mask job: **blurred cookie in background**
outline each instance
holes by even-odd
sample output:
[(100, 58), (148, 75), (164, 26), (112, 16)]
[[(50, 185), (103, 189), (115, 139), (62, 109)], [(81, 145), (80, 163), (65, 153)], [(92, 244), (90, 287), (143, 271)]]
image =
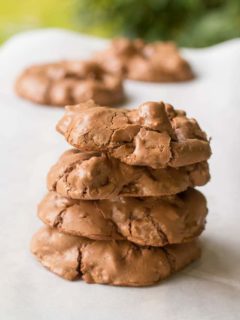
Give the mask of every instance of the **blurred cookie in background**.
[(193, 72), (189, 64), (180, 54), (179, 50), (173, 42), (164, 42), (156, 41), (158, 42), (147, 43), (140, 39), (131, 40), (126, 38), (116, 38), (111, 43), (109, 47), (103, 52), (99, 52), (95, 55), (95, 59), (103, 65), (108, 71), (122, 76), (128, 79), (152, 82), (176, 82), (190, 80), (194, 78)]
[(18, 95), (35, 103), (49, 105), (62, 106), (83, 102), (89, 99), (92, 99), (101, 105), (114, 105), (124, 101), (124, 92), (122, 80), (118, 75), (113, 75), (97, 62), (89, 61), (63, 61), (49, 64), (42, 64), (31, 66), (23, 71), (16, 81), (15, 86), (15, 90)]

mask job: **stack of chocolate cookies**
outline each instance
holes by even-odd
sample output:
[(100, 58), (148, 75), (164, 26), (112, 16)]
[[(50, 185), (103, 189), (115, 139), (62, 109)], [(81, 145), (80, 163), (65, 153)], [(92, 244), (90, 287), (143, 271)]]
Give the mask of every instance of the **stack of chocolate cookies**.
[(176, 110), (170, 105), (162, 102), (147, 102), (134, 109), (114, 109), (100, 106), (91, 101), (66, 108), (66, 113), (57, 125), (57, 129), (74, 148), (65, 152), (51, 169), (48, 175), (48, 193), (39, 205), (38, 216), (46, 225), (33, 236), (31, 247), (33, 253), (43, 265), (55, 273), (69, 280), (82, 277), (87, 283), (95, 283), (132, 286), (142, 286), (154, 284), (181, 269), (200, 256), (200, 247), (196, 240), (204, 229), (207, 212), (206, 200), (202, 194), (193, 187), (205, 185), (210, 179), (207, 161), (211, 154), (209, 142), (205, 134), (194, 119), (189, 119), (184, 111)]

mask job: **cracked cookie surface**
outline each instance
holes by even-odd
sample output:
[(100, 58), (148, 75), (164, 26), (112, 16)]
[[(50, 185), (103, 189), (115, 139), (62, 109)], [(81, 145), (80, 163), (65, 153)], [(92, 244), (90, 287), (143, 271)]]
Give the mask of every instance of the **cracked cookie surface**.
[(50, 170), (48, 174), (47, 181), (49, 191), (55, 191), (63, 196), (75, 199), (92, 200), (111, 199), (117, 196), (134, 197), (139, 197), (173, 195), (183, 191), (190, 187), (205, 185), (210, 179), (207, 161), (188, 166), (179, 168), (174, 168), (154, 169), (147, 167), (139, 166), (130, 166), (123, 163), (116, 159), (109, 157), (102, 153), (82, 153), (76, 149), (72, 149), (65, 152), (54, 166)]
[(95, 59), (101, 63), (108, 70), (114, 74), (118, 74), (126, 78), (139, 81), (158, 82), (173, 82), (190, 80), (194, 78), (194, 75), (188, 62), (181, 56), (179, 51), (173, 42), (158, 42), (146, 43), (142, 40), (138, 39), (132, 40), (125, 38), (113, 39), (109, 47), (105, 50), (96, 54)]
[(99, 106), (91, 100), (78, 105), (66, 107), (66, 111), (64, 115), (57, 125), (57, 129), (65, 138), (67, 142), (81, 151), (96, 151), (105, 152), (125, 163), (130, 165), (147, 166), (154, 168), (175, 167), (185, 166), (207, 160), (211, 154), (210, 144), (205, 133), (201, 129), (196, 120), (187, 117), (185, 112), (180, 110), (175, 110), (171, 105), (161, 102), (145, 102), (136, 109), (129, 110), (125, 109), (117, 109)]
[(89, 283), (109, 284), (123, 286), (147, 286), (158, 282), (168, 277), (173, 274), (201, 256), (199, 245), (195, 242), (191, 242), (183, 244), (165, 246), (164, 248), (148, 247), (141, 247), (127, 241), (96, 241), (60, 233), (55, 229), (44, 226), (34, 235), (31, 244), (31, 251), (43, 265), (53, 272), (62, 277), (69, 280), (80, 278)]
[(122, 81), (119, 77), (112, 75), (97, 63), (92, 61), (63, 61), (57, 63), (38, 65), (32, 66), (24, 70), (17, 80), (15, 86), (15, 90), (18, 95), (35, 103), (51, 105), (62, 106), (79, 103), (93, 98), (97, 103), (111, 105), (117, 104), (123, 102), (124, 98), (124, 93)]
[(48, 193), (41, 202), (38, 207), (38, 215), (43, 222), (51, 227), (57, 228), (61, 232), (84, 237), (95, 240), (127, 240), (135, 243), (139, 245), (152, 246), (162, 246), (190, 241), (200, 235), (204, 228), (207, 213), (206, 198), (198, 191), (193, 189), (189, 189), (181, 194), (167, 197), (155, 198), (126, 198), (122, 197), (109, 200), (98, 200), (94, 201), (80, 200), (75, 200), (63, 197), (55, 192)]

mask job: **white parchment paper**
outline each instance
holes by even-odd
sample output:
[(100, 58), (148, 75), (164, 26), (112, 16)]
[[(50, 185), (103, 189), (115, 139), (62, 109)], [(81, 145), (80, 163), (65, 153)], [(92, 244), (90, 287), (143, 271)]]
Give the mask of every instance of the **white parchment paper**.
[(202, 189), (208, 198), (209, 212), (207, 228), (202, 238), (203, 250), (202, 259), (170, 279), (156, 286), (147, 288), (121, 288), (97, 285), (87, 285), (81, 281), (69, 282), (62, 279), (45, 270), (29, 253), (29, 243), (32, 235), (41, 224), (36, 215), (36, 206), (46, 191), (45, 177), (50, 167), (67, 147), (63, 138), (55, 132), (55, 124), (63, 113), (63, 109), (38, 106), (14, 96), (12, 88), (15, 77), (25, 66), (38, 62), (44, 62), (70, 58), (87, 58), (93, 52), (105, 47), (106, 41), (61, 30), (39, 30), (15, 36), (0, 48), (0, 203), (0, 319), (6, 320), (13, 319), (56, 319), (60, 320), (71, 319), (95, 320), (146, 319), (190, 320), (201, 319), (235, 320), (240, 318), (240, 117), (240, 40), (233, 40), (207, 49), (186, 49), (182, 52), (191, 63), (197, 75), (197, 79), (191, 82), (176, 84), (151, 84), (129, 81), (125, 82), (128, 96), (128, 106), (132, 107), (148, 100), (162, 100), (172, 103), (175, 107), (185, 109), (189, 115), (197, 118), (202, 126), (212, 138), (213, 155), (210, 161), (212, 178), (211, 183)]

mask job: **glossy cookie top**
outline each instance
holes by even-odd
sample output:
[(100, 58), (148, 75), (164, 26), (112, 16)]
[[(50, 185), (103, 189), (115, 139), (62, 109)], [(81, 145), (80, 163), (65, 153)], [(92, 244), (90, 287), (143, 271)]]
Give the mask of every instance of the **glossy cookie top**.
[(57, 125), (57, 129), (65, 138), (69, 144), (84, 152), (95, 151), (105, 152), (125, 163), (132, 165), (148, 166), (153, 168), (176, 167), (185, 166), (207, 160), (211, 154), (210, 144), (204, 131), (203, 132), (195, 119), (188, 118), (185, 112), (180, 110), (175, 110), (171, 105), (161, 102), (145, 102), (136, 109), (131, 110), (123, 109), (117, 109), (99, 106), (91, 100), (81, 104), (67, 107), (64, 115)]

